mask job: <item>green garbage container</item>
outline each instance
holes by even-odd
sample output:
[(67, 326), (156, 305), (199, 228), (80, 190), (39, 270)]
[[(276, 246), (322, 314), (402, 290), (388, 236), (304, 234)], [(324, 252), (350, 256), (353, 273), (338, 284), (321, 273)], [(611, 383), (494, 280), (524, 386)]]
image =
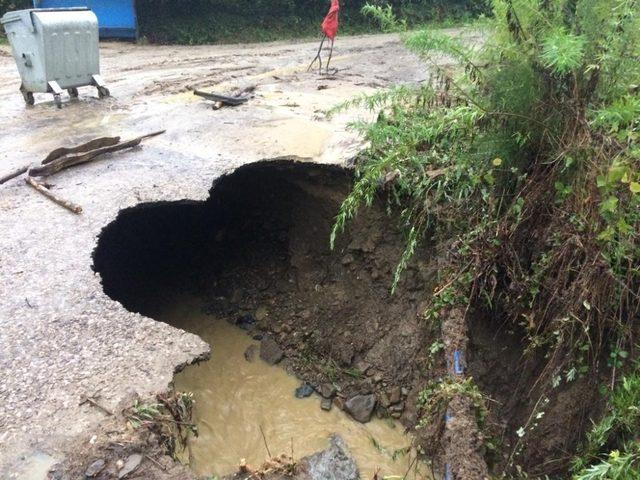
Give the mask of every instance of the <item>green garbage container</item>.
[(96, 86), (100, 99), (110, 94), (100, 75), (98, 33), (98, 23), (95, 14), (86, 8), (71, 8), (69, 9), (30, 9), (6, 13), (0, 20), (5, 29), (22, 82), (20, 89), (27, 104), (34, 105), (34, 92), (52, 93), (57, 106), (61, 108), (61, 95), (66, 88), (71, 97), (78, 97), (78, 87)]

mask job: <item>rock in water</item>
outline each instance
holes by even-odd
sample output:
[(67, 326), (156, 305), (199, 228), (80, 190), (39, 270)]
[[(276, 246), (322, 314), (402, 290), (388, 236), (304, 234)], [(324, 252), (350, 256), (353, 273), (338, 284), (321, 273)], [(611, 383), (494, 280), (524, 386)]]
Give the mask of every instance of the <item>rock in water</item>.
[(355, 461), (348, 450), (342, 438), (335, 434), (330, 437), (330, 447), (323, 451), (312, 455), (302, 460), (302, 463), (309, 476), (313, 480), (359, 480), (359, 472)]
[(307, 383), (303, 383), (302, 385), (295, 390), (295, 397), (298, 398), (305, 398), (310, 396), (314, 391), (313, 387)]
[(370, 394), (368, 395), (358, 395), (351, 398), (346, 401), (344, 409), (356, 420), (362, 423), (366, 423), (370, 420), (377, 401), (374, 394)]
[(283, 351), (271, 337), (266, 337), (262, 339), (260, 346), (260, 358), (266, 362), (271, 365), (275, 365), (281, 361), (284, 355)]
[(255, 359), (257, 351), (257, 346), (255, 345), (251, 345), (245, 350), (244, 355), (245, 359), (249, 362), (253, 362)]

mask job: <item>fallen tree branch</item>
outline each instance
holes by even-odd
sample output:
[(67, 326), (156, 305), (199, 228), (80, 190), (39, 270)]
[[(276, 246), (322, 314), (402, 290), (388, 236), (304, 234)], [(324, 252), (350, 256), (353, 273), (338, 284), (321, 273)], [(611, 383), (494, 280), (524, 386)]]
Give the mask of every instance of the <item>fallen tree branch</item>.
[[(48, 164), (61, 157), (73, 153), (85, 152), (99, 148), (118, 144), (120, 140), (120, 137), (102, 137), (75, 147), (61, 147), (51, 152), (42, 162), (43, 165)], [(31, 166), (25, 166), (19, 168), (8, 174), (0, 178), (0, 185), (27, 172)]]
[(152, 462), (162, 470), (166, 472), (167, 468), (159, 462), (150, 456), (151, 455), (146, 454), (145, 457)]
[(112, 411), (105, 407), (101, 405), (94, 399), (90, 397), (86, 396), (82, 396), (79, 405), (84, 405), (82, 404), (88, 403), (96, 408), (97, 408), (105, 413), (110, 416), (113, 416), (114, 414)]
[(30, 168), (28, 171), (28, 176), (33, 176), (44, 177), (52, 175), (64, 169), (92, 161), (97, 157), (106, 153), (110, 153), (137, 146), (144, 139), (162, 134), (166, 131), (164, 130), (138, 137), (128, 141), (98, 148), (85, 152), (66, 155), (58, 158), (45, 165)]
[(57, 196), (53, 193), (44, 185), (37, 181), (30, 176), (25, 177), (25, 182), (47, 198), (57, 204), (67, 209), (76, 214), (82, 213), (82, 207), (69, 201), (63, 199)]
[(70, 154), (86, 152), (100, 148), (115, 145), (120, 142), (120, 136), (116, 137), (103, 137), (92, 140), (84, 144), (74, 147), (63, 147), (53, 150), (42, 162), (43, 165), (51, 162), (59, 158)]
[(2, 184), (27, 172), (29, 168), (29, 166), (25, 166), (18, 169), (0, 178), (0, 184)]
[(232, 106), (237, 106), (247, 102), (249, 98), (247, 97), (233, 97), (220, 94), (213, 92), (207, 92), (196, 90), (194, 90), (194, 95), (199, 96), (208, 100)]

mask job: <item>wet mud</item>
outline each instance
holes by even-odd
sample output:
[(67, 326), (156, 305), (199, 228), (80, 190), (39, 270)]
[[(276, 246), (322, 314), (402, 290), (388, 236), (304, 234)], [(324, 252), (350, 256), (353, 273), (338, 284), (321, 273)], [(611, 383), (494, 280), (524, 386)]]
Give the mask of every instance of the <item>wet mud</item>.
[(377, 470), (381, 476), (403, 476), (409, 471), (408, 479), (429, 477), (427, 466), (422, 463), (414, 463), (416, 452), (411, 448), (412, 438), (404, 433), (404, 428), (396, 421), (375, 418), (367, 424), (355, 423), (347, 414), (334, 407), (328, 412), (321, 409), (322, 397), (315, 393), (305, 398), (296, 398), (294, 394), (301, 382), (276, 365), (269, 365), (258, 357), (260, 343), (234, 324), (232, 319), (216, 318), (206, 313), (202, 300), (188, 296), (177, 296), (158, 306), (158, 311), (154, 318), (181, 326), (198, 335), (212, 346), (211, 360), (188, 368), (174, 377), (175, 388), (179, 391), (195, 392), (195, 420), (198, 427), (198, 436), (190, 438), (188, 448), (181, 456), (198, 475), (221, 477), (237, 470), (240, 460), (244, 458), (248, 466), (260, 466), (272, 455), (285, 453), (298, 459), (324, 449), (330, 436), (335, 433), (345, 441), (358, 466), (362, 478), (372, 478)]

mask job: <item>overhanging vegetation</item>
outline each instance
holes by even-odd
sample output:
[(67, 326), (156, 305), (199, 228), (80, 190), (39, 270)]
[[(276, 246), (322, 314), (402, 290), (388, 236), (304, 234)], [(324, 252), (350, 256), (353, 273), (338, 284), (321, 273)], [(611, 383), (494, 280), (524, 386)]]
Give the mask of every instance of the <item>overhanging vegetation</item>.
[[(489, 311), (491, 316), (524, 333), (527, 355), (544, 355), (545, 366), (536, 384), (542, 403), (549, 391), (586, 376), (603, 380), (603, 393), (613, 413), (604, 419), (616, 418), (616, 396), (632, 394), (616, 385), (634, 384), (635, 372), (621, 379), (621, 372), (635, 370), (629, 359), (636, 358), (640, 281), (640, 147), (638, 140), (640, 113), (640, 14), (635, 0), (584, 0), (570, 1), (494, 0), (494, 19), (486, 25), (487, 40), (483, 48), (475, 51), (463, 42), (427, 30), (403, 34), (406, 46), (424, 58), (432, 75), (431, 81), (417, 88), (401, 88), (352, 101), (380, 112), (376, 122), (356, 125), (371, 144), (357, 165), (357, 181), (341, 208), (333, 233), (333, 239), (362, 206), (372, 203), (382, 184), (402, 208), (399, 221), (405, 228), (407, 244), (396, 273), (396, 281), (423, 239), (428, 238), (446, 246), (449, 266), (441, 271), (440, 287), (425, 318), (437, 322), (439, 311), (448, 304)], [(584, 459), (576, 461), (574, 473), (580, 478), (638, 478), (637, 446), (625, 427), (612, 429)], [(394, 17), (392, 7), (368, 6), (365, 11), (375, 16), (386, 31), (405, 31), (406, 25)], [(510, 452), (503, 472), (510, 474), (521, 470), (516, 451)], [(537, 423), (532, 421), (516, 432), (520, 445)], [(460, 67), (442, 68), (434, 59), (444, 56)], [(624, 476), (609, 475), (622, 462), (629, 473)], [(586, 466), (600, 461), (614, 465), (611, 469)], [(631, 416), (632, 429), (638, 432), (637, 416)], [(543, 418), (542, 406), (530, 418)]]

